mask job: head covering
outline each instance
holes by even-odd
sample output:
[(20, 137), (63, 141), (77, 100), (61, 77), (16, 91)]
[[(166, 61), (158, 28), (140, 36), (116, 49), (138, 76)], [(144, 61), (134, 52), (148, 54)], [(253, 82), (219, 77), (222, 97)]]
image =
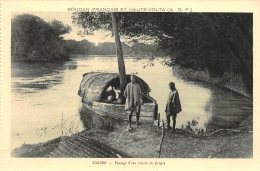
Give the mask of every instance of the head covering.
[(131, 82), (134, 83), (137, 81), (136, 76), (132, 74), (131, 77)]

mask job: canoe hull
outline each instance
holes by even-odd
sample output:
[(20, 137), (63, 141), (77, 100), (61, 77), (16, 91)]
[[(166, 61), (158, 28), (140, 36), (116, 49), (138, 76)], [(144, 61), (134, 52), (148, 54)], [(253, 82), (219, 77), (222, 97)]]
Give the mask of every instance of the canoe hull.
[[(121, 104), (113, 104), (101, 102), (93, 102), (92, 106), (85, 104), (84, 105), (89, 109), (95, 113), (103, 116), (107, 116), (111, 117), (115, 119), (124, 120), (128, 120), (128, 115), (130, 111), (125, 111), (125, 105)], [(156, 103), (146, 103), (141, 106), (140, 115), (140, 121), (145, 122), (152, 122), (157, 119), (157, 116), (158, 108)], [(135, 116), (135, 111), (133, 114), (133, 120)]]
[[(105, 93), (110, 86), (118, 89), (120, 82), (119, 74), (115, 73), (90, 72), (92, 73), (85, 73), (79, 87), (78, 94), (82, 99), (82, 103), (90, 110), (97, 114), (123, 120), (128, 120), (129, 111), (125, 112), (125, 104), (115, 104), (102, 102), (106, 99)], [(150, 89), (148, 84), (143, 80), (140, 77), (136, 76), (137, 82), (140, 86), (142, 93), (142, 99), (144, 104), (141, 106), (140, 115), (140, 121), (151, 122), (157, 119), (158, 107), (156, 100), (149, 96)], [(130, 83), (130, 79), (131, 75), (127, 73), (126, 77), (127, 79), (127, 83)], [(133, 116), (136, 114), (134, 112)]]

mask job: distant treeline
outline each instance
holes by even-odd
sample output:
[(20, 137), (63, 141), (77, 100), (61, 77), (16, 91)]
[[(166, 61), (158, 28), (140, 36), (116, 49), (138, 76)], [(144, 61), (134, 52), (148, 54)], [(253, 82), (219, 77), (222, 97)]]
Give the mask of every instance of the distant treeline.
[[(108, 42), (100, 43), (96, 46), (94, 43), (90, 42), (87, 40), (78, 41), (74, 40), (66, 40), (66, 46), (68, 47), (71, 54), (79, 54), (98, 55), (116, 55), (115, 44), (116, 43)], [(131, 47), (124, 43), (122, 43), (122, 47), (124, 54), (128, 55), (131, 54)]]
[[(71, 54), (103, 55), (116, 55), (115, 43), (110, 42), (100, 43), (97, 45), (87, 40), (78, 41), (74, 40), (64, 40), (62, 36), (70, 32), (71, 31), (71, 27), (62, 23), (62, 22), (55, 20), (48, 22), (45, 21), (39, 17), (29, 14), (23, 14), (17, 16), (12, 19), (11, 32), (11, 50), (12, 60), (27, 60), (50, 61), (61, 61), (68, 60)], [(122, 47), (124, 55), (136, 56), (159, 55), (162, 53), (160, 52), (156, 52), (156, 45), (150, 45), (134, 41), (133, 40), (131, 46), (127, 45), (126, 43), (122, 42)]]
[[(100, 43), (97, 45), (87, 40), (78, 41), (74, 40), (66, 40), (66, 45), (68, 48), (70, 53), (73, 54), (78, 54), (97, 55), (116, 55), (115, 43), (111, 42), (108, 42)], [(123, 42), (122, 43), (121, 42), (124, 55), (137, 56), (141, 56), (139, 57), (152, 55), (155, 56), (159, 56), (163, 55), (162, 51), (158, 51), (157, 45), (150, 44), (140, 43), (136, 41), (132, 41), (132, 45), (130, 46)]]

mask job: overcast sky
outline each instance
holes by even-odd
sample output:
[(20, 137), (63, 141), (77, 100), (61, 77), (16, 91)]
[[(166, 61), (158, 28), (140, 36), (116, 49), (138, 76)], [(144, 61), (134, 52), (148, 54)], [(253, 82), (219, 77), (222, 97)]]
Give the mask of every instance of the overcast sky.
[(114, 38), (110, 36), (105, 36), (109, 33), (108, 32), (102, 31), (94, 32), (96, 33), (92, 36), (86, 36), (82, 37), (77, 35), (77, 31), (80, 29), (72, 24), (72, 20), (71, 18), (72, 12), (20, 12), (18, 13), (12, 13), (12, 18), (16, 16), (16, 15), (25, 14), (32, 14), (39, 17), (48, 22), (53, 20), (55, 19), (61, 21), (65, 24), (69, 25), (72, 29), (70, 33), (63, 36), (66, 39), (70, 39), (81, 40), (85, 39), (96, 44), (96, 45), (100, 42), (114, 42)]

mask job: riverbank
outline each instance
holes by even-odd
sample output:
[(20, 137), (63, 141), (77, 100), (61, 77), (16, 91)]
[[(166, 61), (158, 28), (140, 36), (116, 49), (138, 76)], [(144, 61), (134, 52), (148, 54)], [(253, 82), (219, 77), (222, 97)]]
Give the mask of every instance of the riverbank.
[[(92, 158), (96, 157), (93, 152), (101, 150), (98, 147), (94, 148), (90, 148), (89, 140), (90, 141), (96, 142), (102, 145), (106, 144), (111, 149), (118, 149), (122, 152), (121, 156), (125, 154), (124, 157), (145, 158), (155, 158), (157, 154), (157, 151), (162, 133), (162, 130), (151, 124), (143, 123), (140, 129), (133, 125), (133, 130), (130, 132), (124, 132), (127, 125), (127, 122), (115, 123), (112, 131), (102, 127), (90, 129), (75, 134), (71, 136), (61, 137), (44, 143), (29, 145), (24, 144), (22, 147), (14, 149), (11, 156), (16, 157), (53, 157), (57, 158), (65, 157), (69, 158), (92, 157)], [(177, 129), (176, 132), (167, 131), (163, 143), (161, 153), (161, 158), (253, 158), (253, 117), (249, 115), (236, 129), (228, 130), (218, 130), (212, 133), (196, 134), (188, 130), (183, 130)], [(75, 142), (75, 139), (80, 139), (82, 142)], [(112, 157), (119, 157), (117, 156), (109, 156)]]
[(61, 59), (49, 59), (45, 58), (47, 59), (41, 58), (27, 58), (19, 57), (21, 58), (16, 58), (12, 56), (11, 58), (11, 62), (17, 62), (32, 63), (62, 63), (67, 61), (71, 61), (71, 59), (72, 58), (68, 57)]
[(248, 93), (246, 90), (245, 85), (242, 79), (242, 76), (238, 75), (233, 75), (225, 73), (222, 77), (216, 78), (212, 78), (208, 72), (202, 71), (198, 71), (190, 69), (182, 68), (178, 67), (180, 66), (177, 66), (173, 67), (173, 74), (180, 79), (182, 79), (188, 81), (204, 82), (221, 87), (222, 88), (228, 89), (235, 92), (240, 94), (250, 99), (254, 98), (253, 97), (253, 95)]

